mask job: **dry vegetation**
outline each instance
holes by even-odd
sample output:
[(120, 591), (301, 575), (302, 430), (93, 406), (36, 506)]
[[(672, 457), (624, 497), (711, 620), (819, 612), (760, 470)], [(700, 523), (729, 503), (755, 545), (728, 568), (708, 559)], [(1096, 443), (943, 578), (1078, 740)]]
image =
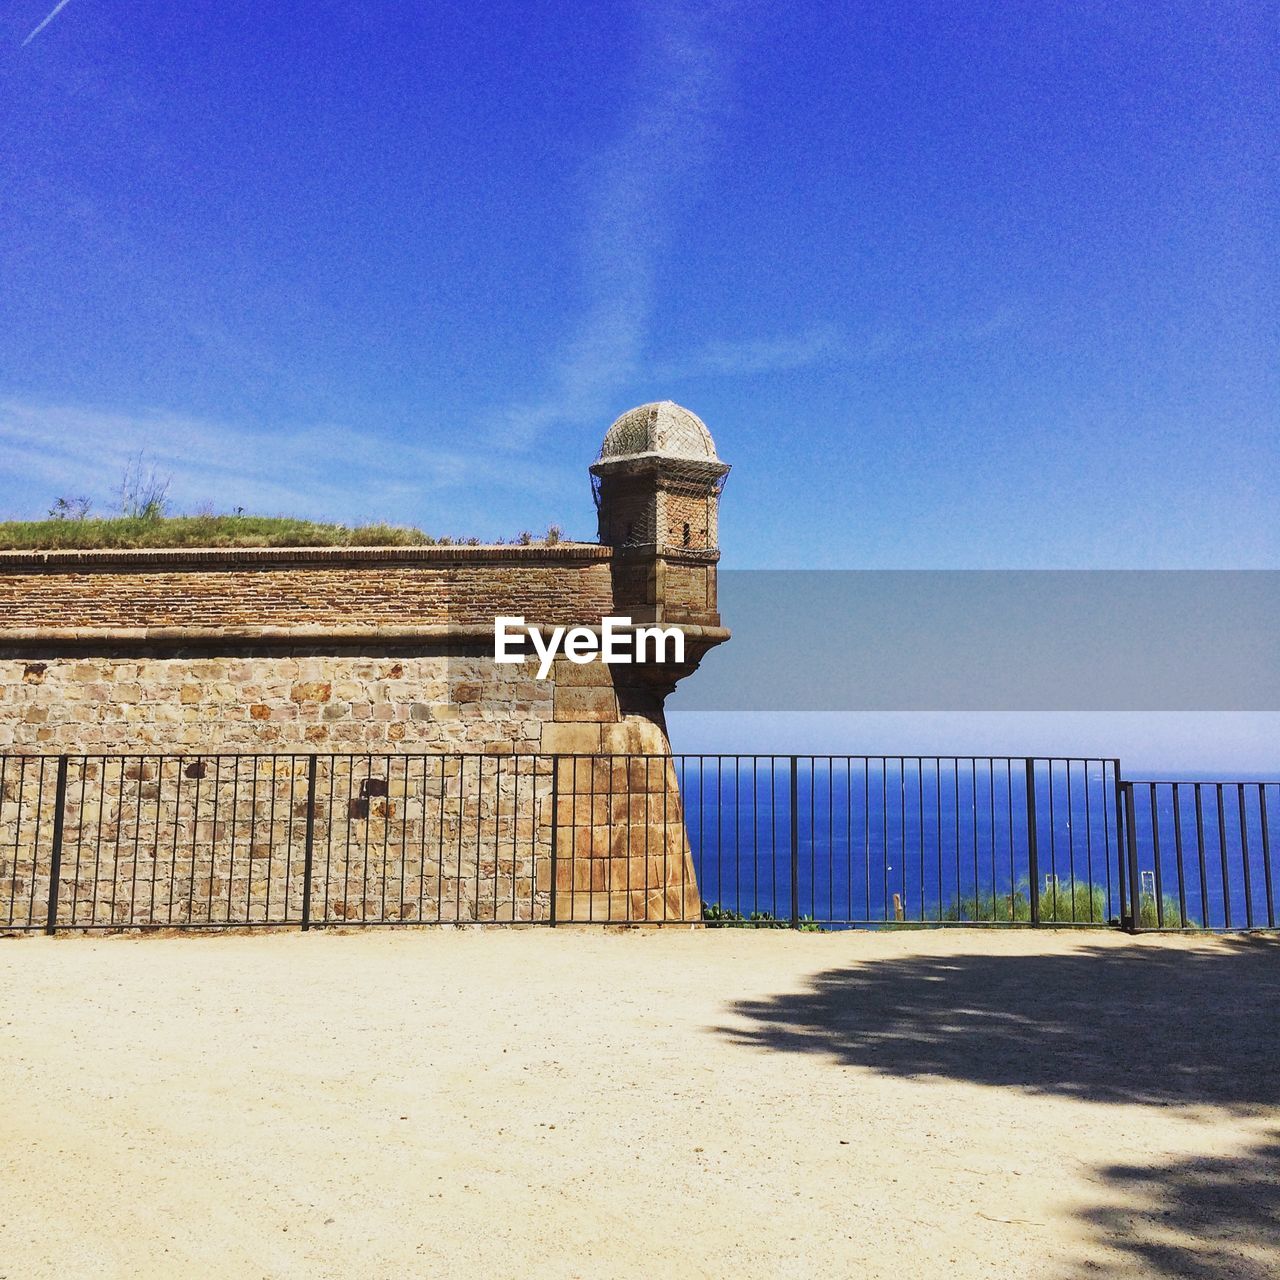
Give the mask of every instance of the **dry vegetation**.
[[(415, 527), (378, 522), (352, 526), (280, 516), (271, 517), (248, 514), (238, 507), (233, 514), (215, 514), (210, 506), (192, 515), (173, 515), (169, 495), (171, 476), (160, 473), (142, 451), (129, 459), (114, 493), (117, 501), (113, 515), (93, 516), (93, 500), (86, 496), (62, 495), (53, 500), (45, 520), (0, 521), (0, 551), (87, 550), (193, 548), (362, 547), (481, 545), (478, 537), (432, 536)], [(517, 545), (552, 545), (564, 540), (561, 528), (552, 524), (540, 538), (526, 529), (510, 541)]]
[(288, 518), (241, 515), (199, 515), (170, 517), (124, 516), (111, 518), (57, 519), (0, 523), (0, 550), (18, 550), (235, 547), (398, 546), (433, 545), (438, 541), (418, 529), (384, 524), (349, 526)]
[[(0, 550), (158, 549), (163, 548), (362, 547), (480, 545), (480, 538), (434, 537), (417, 528), (379, 523), (352, 526), (282, 517), (201, 514), (190, 516), (133, 515), (108, 518), (55, 518), (39, 521), (0, 522)], [(511, 542), (522, 545), (551, 544), (561, 541), (559, 530), (553, 527), (539, 538), (525, 531)]]

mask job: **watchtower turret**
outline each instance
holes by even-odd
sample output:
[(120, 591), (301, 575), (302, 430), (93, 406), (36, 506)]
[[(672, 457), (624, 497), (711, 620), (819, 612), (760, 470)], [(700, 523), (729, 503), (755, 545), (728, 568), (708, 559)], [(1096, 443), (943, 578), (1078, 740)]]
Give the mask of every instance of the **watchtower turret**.
[(718, 559), (718, 498), (730, 467), (719, 459), (711, 434), (699, 417), (669, 400), (640, 406), (621, 415), (607, 431), (598, 459), (590, 468), (596, 494), (600, 541), (624, 556), (651, 556), (673, 551), (712, 560)]
[(719, 623), (716, 599), (716, 564), (719, 559), (717, 502), (730, 467), (718, 457), (712, 435), (699, 417), (669, 400), (640, 406), (623, 414), (608, 429), (597, 460), (590, 468), (596, 500), (600, 542), (614, 549), (615, 601), (631, 606), (636, 621), (664, 621), (716, 627)]

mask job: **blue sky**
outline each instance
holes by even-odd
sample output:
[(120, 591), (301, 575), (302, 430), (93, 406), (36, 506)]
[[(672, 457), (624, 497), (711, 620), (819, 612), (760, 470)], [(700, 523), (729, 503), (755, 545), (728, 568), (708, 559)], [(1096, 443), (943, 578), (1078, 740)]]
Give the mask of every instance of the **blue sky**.
[(178, 504), (415, 521), (434, 531), (499, 536), (558, 520), (579, 537), (594, 533), (585, 467), (611, 417), (635, 402), (670, 396), (703, 414), (735, 469), (724, 503), (725, 562), (737, 566), (1258, 566), (1280, 562), (1277, 324), (1276, 18), (1266, 5), (855, 4), (165, 4), (136, 0), (71, 0), (25, 45), (53, 4), (16, 0), (0, 16), (0, 138), (7, 180), (0, 195), (0, 511), (38, 515), (57, 492), (92, 491), (103, 503), (128, 451), (146, 446), (173, 475)]
[(586, 468), (610, 419), (633, 403), (672, 397), (703, 415), (734, 470), (722, 504), (725, 563), (737, 567), (1259, 567), (1280, 565), (1277, 139), (1280, 133), (1275, 9), (1258, 4), (785, 4), (772, 2), (604, 4), (160, 3), (156, 0), (68, 0), (40, 31), (53, 0), (12, 0), (0, 17), (0, 515), (38, 516), (58, 493), (90, 493), (105, 508), (127, 455), (143, 447), (172, 478), (176, 505), (419, 523), (432, 532), (497, 537), (559, 521), (571, 536), (595, 535)]

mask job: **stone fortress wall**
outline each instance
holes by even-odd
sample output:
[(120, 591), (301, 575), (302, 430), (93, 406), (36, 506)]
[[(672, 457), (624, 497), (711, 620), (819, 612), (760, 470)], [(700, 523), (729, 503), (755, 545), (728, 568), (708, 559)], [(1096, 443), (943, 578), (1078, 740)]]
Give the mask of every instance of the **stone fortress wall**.
[[(69, 911), (85, 909), (102, 925), (148, 913), (154, 922), (214, 922), (217, 905), (299, 892), (293, 847), (306, 815), (307, 756), (321, 756), (320, 805), (310, 806), (327, 845), (345, 851), (342, 880), (332, 864), (312, 888), (340, 919), (370, 918), (372, 894), (382, 914), (405, 919), (542, 918), (551, 890), (548, 846), (554, 824), (561, 919), (696, 919), (701, 913), (662, 716), (664, 696), (726, 635), (716, 608), (715, 506), (724, 472), (708, 431), (694, 415), (667, 403), (635, 409), (614, 424), (594, 465), (602, 542), (541, 546), (0, 553), (0, 894), (22, 883), (30, 915), (48, 882), (35, 835), (50, 789), (35, 782), (40, 757), (69, 756), (65, 824), (76, 851), (94, 849), (91, 887), (76, 873), (59, 885)], [(493, 660), (494, 618), (522, 614), (532, 625), (598, 625), (606, 614), (683, 629), (685, 662), (631, 666), (556, 662), (550, 680), (536, 680), (534, 664), (500, 665)], [(421, 851), (396, 884), (401, 900), (386, 904), (385, 858), (350, 869), (352, 840), (360, 849)], [(260, 752), (252, 779), (214, 757)], [(436, 758), (448, 753), (495, 759), (491, 767)], [(513, 759), (536, 755), (564, 756), (557, 767)], [(114, 854), (108, 876), (101, 864), (103, 828)], [(166, 876), (164, 851), (190, 845), (190, 858), (173, 856)], [(646, 762), (574, 758), (620, 755), (653, 757)], [(132, 756), (132, 762), (75, 759), (102, 755)], [(363, 759), (359, 765), (326, 759), (335, 752)]]

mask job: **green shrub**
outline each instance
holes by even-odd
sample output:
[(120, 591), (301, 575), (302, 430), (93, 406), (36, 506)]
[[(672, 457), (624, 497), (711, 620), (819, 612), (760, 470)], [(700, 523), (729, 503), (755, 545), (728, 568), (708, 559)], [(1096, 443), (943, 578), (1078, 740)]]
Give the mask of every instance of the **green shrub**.
[[(1146, 929), (1157, 929), (1161, 927), (1155, 896), (1149, 892), (1140, 893), (1138, 918), (1140, 927)], [(1165, 894), (1160, 901), (1164, 919), (1164, 929), (1176, 929), (1181, 927), (1181, 910), (1177, 897)], [(1188, 917), (1186, 928), (1198, 930), (1200, 926), (1196, 920)]]
[[(791, 927), (789, 919), (776, 917), (771, 912), (757, 911), (742, 913), (716, 903), (703, 903), (703, 921), (709, 927), (763, 928), (774, 929), (787, 929)], [(809, 916), (800, 916), (799, 931), (822, 931), (822, 927)]]
[[(1030, 924), (1032, 917), (1030, 895), (1026, 881), (1017, 883), (1012, 893), (982, 893), (959, 896), (939, 914), (921, 921), (887, 920), (876, 926), (883, 930), (919, 929), (933, 923)], [(1083, 881), (1075, 884), (1058, 880), (1056, 895), (1051, 885), (1040, 893), (1040, 923), (1045, 924), (1105, 924), (1109, 922), (1109, 904), (1106, 886)], [(703, 921), (709, 927), (727, 927), (789, 929), (790, 921), (763, 910), (743, 913), (716, 903), (703, 903)], [(1151, 893), (1142, 893), (1139, 900), (1139, 926), (1144, 929), (1160, 928), (1155, 898)], [(1165, 894), (1161, 900), (1166, 930), (1180, 928), (1180, 911), (1177, 897)], [(801, 917), (800, 931), (818, 931), (822, 928), (808, 915)], [(1185, 928), (1199, 930), (1198, 921), (1189, 917)]]
[(1040, 893), (1040, 918), (1043, 923), (1060, 923), (1064, 924), (1095, 923), (1104, 924), (1109, 920), (1110, 908), (1106, 886), (1077, 881), (1074, 886), (1068, 881), (1058, 880), (1056, 890), (1051, 887)]
[[(1039, 916), (1042, 924), (1075, 924), (1108, 923), (1110, 910), (1106, 886), (1078, 880), (1073, 888), (1069, 881), (1058, 879), (1055, 893), (1052, 885), (1042, 890), (1039, 897)], [(1032, 916), (1029, 890), (1025, 881), (1016, 885), (1012, 893), (983, 893), (958, 897), (939, 917), (945, 922), (1003, 923), (1030, 923)], [(1139, 927), (1146, 929), (1159, 928), (1156, 900), (1150, 892), (1143, 892), (1139, 899)], [(1166, 893), (1161, 900), (1166, 929), (1180, 927), (1179, 901)], [(1187, 929), (1200, 929), (1199, 923), (1188, 917)]]
[[(1071, 883), (1060, 879), (1056, 884), (1056, 893), (1052, 886), (1041, 891), (1039, 898), (1039, 916), (1041, 923), (1072, 924), (1106, 923), (1110, 914), (1106, 886), (1078, 880), (1073, 887)], [(962, 895), (942, 911), (941, 920), (945, 922), (1006, 923), (1029, 923), (1033, 920), (1029, 887), (1025, 881), (1021, 881), (1009, 892)]]

